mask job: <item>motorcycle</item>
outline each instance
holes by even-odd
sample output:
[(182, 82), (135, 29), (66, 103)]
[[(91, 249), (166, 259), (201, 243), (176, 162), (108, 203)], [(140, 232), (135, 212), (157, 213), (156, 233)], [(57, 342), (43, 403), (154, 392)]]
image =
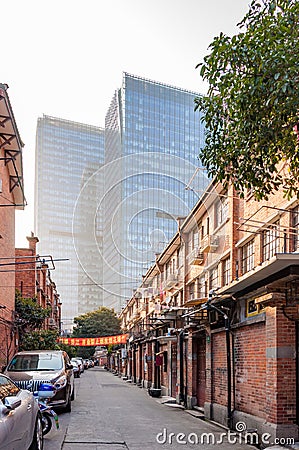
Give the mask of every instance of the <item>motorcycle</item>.
[(46, 435), (52, 428), (52, 420), (53, 418), (57, 429), (59, 429), (59, 423), (58, 416), (54, 410), (53, 411), (49, 405), (48, 407), (48, 401), (54, 396), (55, 392), (55, 388), (52, 384), (42, 383), (39, 388), (39, 390), (34, 392), (34, 396), (39, 406), (42, 416), (42, 425), (43, 435)]

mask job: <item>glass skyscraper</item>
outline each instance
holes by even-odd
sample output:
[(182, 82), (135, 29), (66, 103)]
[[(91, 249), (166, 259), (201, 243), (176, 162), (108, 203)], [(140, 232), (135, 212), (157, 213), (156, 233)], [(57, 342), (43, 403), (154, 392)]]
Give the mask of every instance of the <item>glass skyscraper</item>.
[(177, 217), (187, 216), (208, 183), (205, 173), (197, 156), (204, 141), (204, 126), (200, 120), (200, 114), (194, 111), (194, 98), (200, 94), (124, 73), (121, 88), (116, 90), (105, 118), (105, 129), (48, 116), (38, 119), (36, 141), (35, 220), (35, 231), (40, 241), (38, 251), (40, 255), (49, 254), (56, 260), (55, 280), (62, 303), (62, 330), (71, 331), (74, 317), (103, 305), (119, 311), (132, 292), (140, 283), (143, 275), (178, 229)]
[[(92, 281), (88, 284), (88, 280), (79, 277), (85, 273), (77, 258), (78, 249), (82, 251), (86, 237), (86, 204), (82, 206), (82, 199), (80, 195), (85, 178), (96, 167), (100, 167), (104, 160), (104, 130), (98, 127), (44, 115), (43, 117), (38, 119), (36, 137), (35, 203), (35, 232), (39, 239), (38, 251), (41, 256), (49, 254), (53, 256), (56, 268), (54, 280), (62, 302), (62, 330), (68, 330), (72, 328), (73, 319), (79, 312), (80, 295), (84, 285), (88, 286), (88, 294), (93, 304), (102, 305), (102, 290)], [(81, 207), (79, 214), (75, 214), (77, 204)], [(56, 261), (60, 259), (68, 259), (65, 261)], [(89, 267), (89, 263), (85, 264)]]
[(199, 113), (194, 111), (194, 98), (200, 94), (124, 73), (122, 87), (116, 91), (106, 116), (105, 125), (105, 192), (102, 196), (102, 204), (104, 212), (103, 277), (104, 303), (119, 310), (126, 299), (130, 298), (133, 289), (140, 284), (142, 275), (155, 260), (155, 255), (160, 252), (177, 230), (177, 217), (187, 215), (208, 182), (197, 156), (204, 141), (204, 126), (201, 122)]

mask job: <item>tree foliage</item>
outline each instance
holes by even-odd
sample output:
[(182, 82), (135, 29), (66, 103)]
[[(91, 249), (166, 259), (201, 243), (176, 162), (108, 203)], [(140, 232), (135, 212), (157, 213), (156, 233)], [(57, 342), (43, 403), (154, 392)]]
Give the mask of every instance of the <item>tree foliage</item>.
[(20, 351), (27, 350), (59, 350), (60, 346), (57, 343), (57, 330), (36, 330), (25, 334), (22, 338), (19, 348)]
[(59, 348), (56, 342), (58, 332), (54, 330), (46, 330), (42, 329), (45, 319), (50, 316), (51, 308), (44, 308), (37, 303), (35, 298), (23, 298), (20, 292), (16, 290), (15, 306), (16, 314), (15, 325), (18, 331), (19, 339), (19, 350), (26, 350), (59, 349)]
[(195, 99), (195, 108), (203, 112), (203, 117), (206, 127), (206, 143), (199, 155), (209, 174), (226, 185), (231, 181), (242, 196), (246, 187), (251, 190), (257, 199), (267, 198), (269, 194), (282, 187), (288, 197), (296, 194), (299, 198), (299, 151), (298, 144), (299, 100), (299, 2), (295, 0), (253, 0), (246, 15), (239, 24), (240, 33), (232, 37), (221, 34), (213, 40), (209, 47), (211, 51), (197, 67), (200, 67), (200, 74), (209, 84), (207, 95)]
[(101, 307), (94, 311), (86, 313), (74, 318), (75, 325), (73, 332), (73, 337), (93, 337), (114, 335), (120, 333), (120, 321), (116, 314), (114, 310), (106, 307)]
[(23, 298), (20, 292), (16, 291), (15, 305), (16, 315), (16, 323), (20, 334), (21, 334), (42, 328), (44, 321), (50, 314), (50, 308), (44, 308), (37, 303), (35, 298)]

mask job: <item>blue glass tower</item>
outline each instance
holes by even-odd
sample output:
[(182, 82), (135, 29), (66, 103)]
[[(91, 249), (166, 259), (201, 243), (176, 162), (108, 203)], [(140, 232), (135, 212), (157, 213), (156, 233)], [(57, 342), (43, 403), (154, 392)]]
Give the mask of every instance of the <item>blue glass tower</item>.
[[(82, 290), (88, 291), (89, 301), (100, 306), (102, 302), (102, 290), (92, 282), (88, 283), (88, 279), (84, 278), (77, 257), (78, 250), (82, 249), (83, 255), (86, 241), (86, 230), (91, 219), (88, 215), (89, 208), (87, 200), (94, 196), (94, 190), (80, 198), (80, 194), (85, 178), (104, 162), (104, 130), (98, 127), (44, 115), (38, 119), (36, 135), (35, 204), (35, 232), (39, 239), (38, 250), (40, 254), (52, 255), (54, 259), (67, 259), (67, 261), (55, 262), (56, 267), (54, 279), (62, 302), (62, 329), (69, 332), (72, 328), (73, 318), (81, 312), (79, 307)], [(80, 212), (74, 222), (74, 213), (79, 199)], [(83, 278), (85, 283), (80, 283)], [(89, 267), (89, 261), (85, 264)]]
[[(155, 259), (155, 254), (159, 253), (177, 230), (177, 217), (187, 215), (208, 182), (197, 156), (204, 140), (204, 128), (198, 112), (194, 113), (194, 98), (200, 94), (124, 73), (122, 87), (116, 91), (106, 116), (105, 127), (105, 192), (103, 200), (105, 214), (104, 223), (104, 266), (104, 303), (119, 310), (126, 299), (130, 298), (133, 289), (140, 283), (142, 275)], [(192, 190), (186, 189), (192, 179)]]

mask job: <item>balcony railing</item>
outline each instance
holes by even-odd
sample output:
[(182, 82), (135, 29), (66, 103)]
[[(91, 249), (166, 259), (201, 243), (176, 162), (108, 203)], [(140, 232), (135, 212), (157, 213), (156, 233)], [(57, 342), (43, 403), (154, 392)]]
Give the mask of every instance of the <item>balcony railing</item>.
[(201, 244), (202, 253), (203, 252), (213, 252), (218, 248), (219, 244), (219, 236), (211, 235), (207, 235), (202, 239)]
[(175, 273), (169, 274), (163, 284), (163, 290), (171, 289), (173, 287), (177, 285), (180, 281), (180, 272), (178, 271)]
[(199, 247), (195, 248), (189, 254), (187, 258), (190, 265), (199, 265), (203, 263), (204, 261), (204, 254), (201, 248)]

